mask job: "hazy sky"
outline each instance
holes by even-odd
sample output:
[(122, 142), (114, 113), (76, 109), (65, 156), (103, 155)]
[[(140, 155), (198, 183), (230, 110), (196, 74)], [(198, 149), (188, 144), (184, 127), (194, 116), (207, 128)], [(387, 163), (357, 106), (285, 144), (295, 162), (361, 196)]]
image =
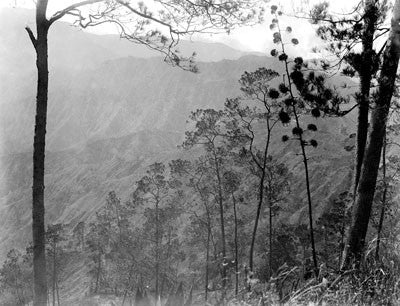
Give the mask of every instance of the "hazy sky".
[[(201, 39), (208, 41), (216, 41), (223, 42), (235, 48), (244, 49), (266, 53), (269, 53), (272, 46), (272, 33), (269, 29), (269, 21), (271, 18), (267, 10), (266, 20), (265, 24), (249, 27), (236, 29), (229, 35), (202, 35)], [(315, 35), (315, 29), (305, 20), (285, 17), (280, 21), (284, 24), (289, 25), (293, 28), (293, 36), (300, 40), (300, 44), (296, 47), (296, 53), (300, 52), (307, 57), (316, 55), (311, 55), (310, 51), (312, 47), (318, 45), (318, 40)], [(291, 15), (296, 11), (302, 9), (308, 13), (313, 4), (321, 2), (321, 0), (270, 0), (269, 5), (275, 4), (282, 7), (282, 10), (287, 14)], [(330, 1), (330, 10), (338, 14), (348, 12), (359, 0), (337, 0), (335, 1)], [(0, 7), (11, 7), (20, 6), (30, 8), (34, 8), (34, 0), (0, 0)], [(77, 0), (49, 0), (49, 15), (56, 11), (65, 7), (70, 4), (78, 2)], [(92, 31), (100, 34), (112, 31), (112, 27), (105, 28), (95, 27)], [(295, 49), (289, 48), (287, 53), (292, 53)]]

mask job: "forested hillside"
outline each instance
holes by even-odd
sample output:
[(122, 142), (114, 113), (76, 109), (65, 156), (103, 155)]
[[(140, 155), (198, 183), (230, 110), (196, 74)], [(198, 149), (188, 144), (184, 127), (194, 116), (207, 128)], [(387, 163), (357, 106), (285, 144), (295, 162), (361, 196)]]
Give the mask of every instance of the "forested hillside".
[[(394, 305), (399, 289), (395, 282), (399, 259), (396, 249), (398, 242), (398, 120), (396, 107), (389, 112), (382, 149), (379, 153), (377, 174), (362, 261), (358, 257), (350, 238), (358, 216), (357, 206), (367, 185), (363, 170), (360, 175), (360, 189), (353, 189), (360, 144), (360, 116), (356, 114), (363, 101), (357, 89), (364, 83), (354, 75), (363, 73), (351, 55), (344, 59), (348, 66), (340, 73), (332, 73), (324, 59), (305, 61), (301, 56), (290, 58), (285, 52), (285, 44), (297, 45), (299, 41), (291, 36), (296, 27), (279, 28), (280, 10), (271, 5), (273, 40), (277, 47), (265, 55), (240, 51), (221, 44), (181, 41), (182, 54), (197, 53), (195, 73), (163, 62), (158, 52), (111, 35), (89, 34), (60, 21), (53, 25), (49, 34), (49, 81), (44, 178), (45, 232), (47, 300), (54, 305), (167, 305), (171, 306), (210, 305), (307, 305), (310, 301), (332, 305), (355, 304)], [(0, 270), (0, 305), (25, 305), (35, 299), (34, 279), (35, 247), (32, 243), (32, 143), (35, 120), (35, 55), (23, 26), (34, 24), (33, 11), (20, 9), (0, 9), (0, 26), (7, 30), (0, 34), (0, 71), (0, 259), (4, 262)], [(339, 28), (320, 27), (322, 39), (338, 39)], [(369, 123), (372, 132), (379, 119)]]

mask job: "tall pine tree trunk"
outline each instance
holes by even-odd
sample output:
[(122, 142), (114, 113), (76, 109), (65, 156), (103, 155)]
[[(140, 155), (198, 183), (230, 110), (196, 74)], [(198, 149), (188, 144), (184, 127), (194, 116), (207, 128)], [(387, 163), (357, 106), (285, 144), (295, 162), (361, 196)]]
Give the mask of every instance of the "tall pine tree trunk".
[(155, 239), (155, 252), (156, 250), (155, 259), (155, 300), (157, 301), (159, 294), (159, 275), (160, 255), (160, 231), (159, 226), (160, 228), (159, 219), (159, 201), (157, 197), (156, 202), (156, 221), (155, 228), (156, 226)]
[[(307, 196), (308, 207), (309, 227), (310, 243), (312, 251), (312, 257), (313, 261), (315, 278), (318, 278), (319, 272), (315, 242), (314, 236), (313, 221), (313, 210), (311, 194), (310, 185), (310, 181), (308, 163), (307, 155), (305, 149), (306, 143), (303, 139), (303, 135), (300, 133), (298, 136), (299, 143), (301, 150), (302, 156), (305, 172), (305, 176)], [(286, 58), (284, 61), (286, 74), (288, 77), (288, 84), (289, 92), (291, 99), (296, 100), (292, 88), (292, 81), (290, 76), (288, 59)], [(300, 125), (299, 116), (297, 112), (296, 105), (292, 103), (292, 109), (297, 129), (301, 129)], [(285, 52), (285, 45), (282, 40), (280, 42), (283, 54)], [(281, 31), (278, 24), (279, 34)]]
[(206, 254), (205, 273), (205, 302), (207, 302), (208, 298), (208, 292), (209, 274), (209, 261), (210, 243), (211, 230), (212, 229), (208, 228), (207, 239)]
[(272, 204), (272, 200), (270, 195), (271, 191), (269, 191), (268, 201), (269, 207), (269, 279), (271, 279), (272, 275), (272, 262), (273, 254), (272, 256), (273, 248), (273, 223), (272, 225), (273, 219)]
[(386, 170), (386, 153), (387, 145), (386, 130), (385, 133), (382, 154), (382, 159), (383, 191), (381, 203), (381, 207), (379, 221), (377, 231), (376, 247), (375, 254), (375, 258), (377, 262), (379, 259), (380, 244), (381, 240), (381, 236), (386, 209), (387, 203), (387, 196), (388, 188)]
[(358, 97), (359, 109), (357, 131), (357, 139), (356, 143), (357, 147), (356, 154), (355, 178), (354, 187), (354, 197), (355, 197), (361, 173), (362, 164), (367, 140), (368, 132), (369, 100), (371, 84), (372, 74), (373, 58), (374, 52), (373, 48), (374, 34), (376, 30), (376, 25), (378, 17), (378, 11), (375, 2), (377, 0), (367, 0), (365, 4), (364, 23), (364, 28), (362, 36), (362, 46), (363, 50), (361, 55), (363, 64), (359, 72), (360, 78), (360, 96)]
[(218, 196), (217, 200), (219, 205), (220, 221), (221, 234), (222, 254), (223, 259), (222, 262), (222, 269), (221, 273), (222, 279), (222, 301), (224, 301), (225, 297), (226, 286), (227, 280), (226, 255), (226, 245), (224, 212), (224, 204), (222, 188), (222, 182), (220, 170), (220, 166), (217, 155), (214, 148), (213, 154), (215, 166), (216, 175), (218, 184)]
[[(249, 265), (250, 271), (253, 271), (253, 263), (255, 243), (257, 233), (258, 225), (261, 213), (264, 197), (264, 184), (266, 176), (266, 169), (269, 147), (271, 136), (272, 128), (270, 125), (269, 119), (267, 119), (267, 137), (264, 149), (263, 156), (263, 160), (262, 167), (258, 167), (261, 172), (261, 175), (259, 183), (258, 196), (258, 203), (252, 236), (251, 245), (250, 244)], [(258, 166), (258, 163), (254, 159), (255, 157), (252, 158)], [(269, 110), (268, 111), (269, 114)]]
[(33, 175), (32, 198), (32, 216), (33, 220), (32, 224), (33, 246), (33, 265), (34, 297), (33, 306), (39, 306), (46, 305), (47, 301), (47, 289), (45, 247), (45, 222), (44, 217), (45, 213), (44, 202), (44, 181), (45, 141), (47, 114), (48, 90), (48, 32), (50, 24), (46, 17), (48, 0), (38, 0), (36, 6), (36, 26), (37, 34), (36, 38), (29, 27), (25, 27), (36, 51), (36, 63), (38, 76), (37, 85), (36, 112), (33, 151)]
[(264, 195), (264, 190), (265, 170), (265, 166), (261, 171), (262, 171), (262, 173), (259, 184), (258, 200), (258, 204), (256, 213), (256, 217), (255, 217), (253, 230), (250, 248), (249, 261), (249, 265), (250, 271), (253, 271), (253, 266), (254, 250), (256, 238), (257, 231), (258, 227), (258, 223), (260, 218), (262, 207)]
[(94, 293), (97, 293), (99, 291), (100, 279), (101, 271), (102, 267), (101, 266), (101, 262), (102, 260), (100, 251), (99, 250), (98, 257), (97, 267), (96, 276), (96, 280)]
[(237, 213), (236, 200), (232, 191), (232, 195), (234, 214), (234, 236), (235, 256), (235, 295), (238, 295), (239, 278), (238, 253), (238, 222)]
[(342, 269), (350, 269), (354, 263), (357, 268), (360, 264), (364, 247), (375, 189), (386, 126), (390, 105), (395, 85), (396, 75), (399, 61), (400, 49), (400, 0), (396, 0), (393, 11), (393, 15), (390, 33), (384, 55), (383, 62), (378, 83), (379, 89), (376, 97), (376, 105), (372, 113), (371, 120), (371, 131), (368, 137), (368, 144), (366, 148), (365, 154), (355, 201), (353, 209), (352, 221), (348, 235)]
[(56, 259), (56, 254), (57, 244), (56, 246), (55, 238), (52, 239), (54, 239), (53, 244), (53, 267), (52, 284), (52, 292), (53, 306), (57, 305), (56, 304), (56, 284), (57, 280)]

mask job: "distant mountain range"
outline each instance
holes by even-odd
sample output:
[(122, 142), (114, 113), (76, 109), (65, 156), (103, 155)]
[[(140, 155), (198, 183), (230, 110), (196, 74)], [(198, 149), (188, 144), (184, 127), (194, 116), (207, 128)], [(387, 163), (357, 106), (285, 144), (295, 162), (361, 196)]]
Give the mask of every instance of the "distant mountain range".
[[(154, 53), (142, 46), (132, 44), (110, 35), (102, 36), (86, 33), (61, 22), (52, 28), (49, 40), (50, 79), (46, 167), (46, 183), (45, 198), (48, 222), (64, 222), (74, 224), (82, 220), (87, 220), (104, 202), (105, 195), (113, 189), (125, 199), (132, 190), (132, 186), (144, 171), (145, 166), (155, 161), (167, 161), (173, 158), (184, 157), (186, 153), (175, 148), (181, 143), (190, 111), (200, 108), (222, 108), (225, 99), (239, 94), (238, 80), (243, 72), (265, 67), (281, 71), (281, 64), (275, 59), (239, 51), (222, 44), (184, 42), (180, 48), (184, 52), (197, 51), (200, 73), (194, 74), (167, 65)], [(33, 12), (27, 10), (5, 9), (0, 11), (0, 147), (0, 260), (11, 247), (23, 247), (30, 239), (32, 159), (31, 154), (34, 121), (36, 80), (34, 51), (23, 27), (32, 20)], [(321, 145), (312, 151), (310, 161), (312, 168), (313, 195), (316, 199), (316, 213), (320, 213), (328, 201), (337, 193), (347, 189), (352, 156), (351, 147), (355, 140), (349, 137), (354, 131), (354, 117), (319, 120), (317, 137)], [(282, 126), (274, 141), (275, 153), (288, 163), (298, 177), (294, 187), (298, 192), (294, 192), (291, 200), (292, 206), (286, 215), (293, 223), (304, 218), (302, 167), (294, 146), (280, 143), (280, 138), (287, 128)]]
[[(66, 23), (60, 22), (52, 26), (49, 37), (49, 51), (50, 73), (48, 147), (52, 150), (61, 149), (92, 138), (122, 135), (148, 127), (164, 128), (179, 123), (182, 127), (189, 112), (194, 107), (223, 103), (224, 99), (236, 86), (236, 81), (244, 70), (272, 64), (271, 59), (261, 58), (245, 58), (233, 66), (230, 62), (248, 54), (221, 44), (182, 41), (179, 47), (183, 54), (190, 54), (196, 50), (200, 73), (194, 74), (171, 67), (164, 63), (158, 54), (144, 46), (128, 42), (114, 35), (96, 35), (86, 33)], [(0, 116), (1, 146), (6, 152), (15, 152), (30, 149), (35, 106), (36, 76), (34, 50), (24, 29), (26, 24), (30, 24), (34, 14), (32, 10), (10, 9), (2, 9), (0, 14), (0, 104), (2, 111)], [(179, 120), (169, 118), (173, 111), (178, 111)], [(217, 64), (213, 62), (227, 60)], [(14, 122), (20, 122), (16, 127)]]

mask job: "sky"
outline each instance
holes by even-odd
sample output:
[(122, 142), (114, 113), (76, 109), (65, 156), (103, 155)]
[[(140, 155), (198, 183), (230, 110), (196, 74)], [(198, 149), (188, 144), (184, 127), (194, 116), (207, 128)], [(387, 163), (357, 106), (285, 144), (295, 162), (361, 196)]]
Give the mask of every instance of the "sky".
[[(272, 33), (269, 28), (270, 21), (272, 18), (267, 9), (266, 22), (252, 27), (245, 27), (236, 29), (229, 34), (206, 35), (202, 35), (198, 38), (203, 41), (215, 41), (224, 43), (234, 48), (249, 51), (255, 51), (269, 54), (270, 50), (273, 48), (272, 41)], [(320, 43), (315, 34), (315, 28), (306, 20), (286, 16), (281, 18), (281, 22), (284, 26), (289, 25), (293, 28), (292, 37), (299, 39), (300, 44), (295, 47), (291, 47), (286, 51), (291, 55), (295, 53), (307, 58), (316, 56), (311, 51), (312, 47), (318, 46)], [(313, 5), (323, 0), (270, 0), (267, 5), (278, 5), (286, 15), (293, 15), (302, 10), (308, 13)], [(339, 0), (333, 1), (329, 1), (331, 11), (338, 14), (345, 13), (352, 9), (359, 0)], [(17, 7), (34, 8), (34, 0), (0, 0), (0, 7)], [(50, 15), (58, 10), (78, 1), (76, 0), (49, 0), (49, 7), (48, 12)], [(113, 32), (113, 28), (109, 27), (95, 27), (90, 31), (99, 34), (107, 34)]]

